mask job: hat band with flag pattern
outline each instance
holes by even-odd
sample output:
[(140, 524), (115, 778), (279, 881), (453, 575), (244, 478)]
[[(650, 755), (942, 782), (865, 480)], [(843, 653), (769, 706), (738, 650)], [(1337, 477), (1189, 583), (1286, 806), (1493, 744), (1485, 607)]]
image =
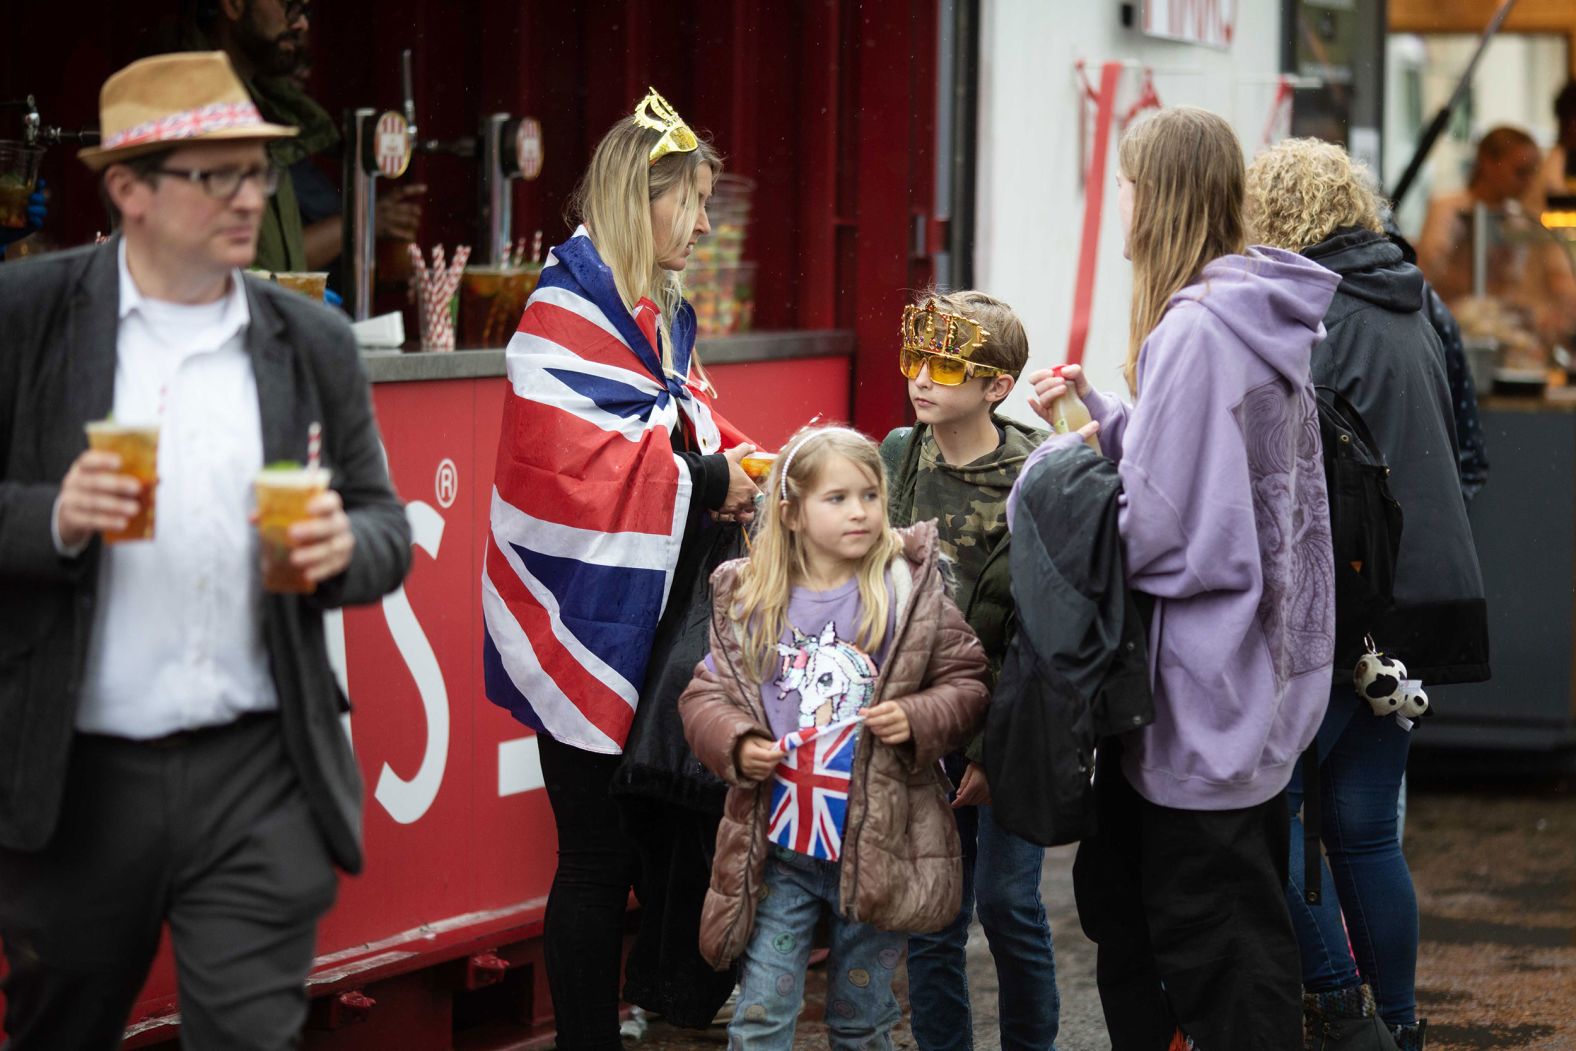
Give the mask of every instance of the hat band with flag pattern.
[(157, 143), (180, 141), (238, 127), (255, 126), (264, 122), (254, 103), (248, 102), (217, 103), (176, 113), (123, 130), (103, 140), (100, 148), (105, 151)]

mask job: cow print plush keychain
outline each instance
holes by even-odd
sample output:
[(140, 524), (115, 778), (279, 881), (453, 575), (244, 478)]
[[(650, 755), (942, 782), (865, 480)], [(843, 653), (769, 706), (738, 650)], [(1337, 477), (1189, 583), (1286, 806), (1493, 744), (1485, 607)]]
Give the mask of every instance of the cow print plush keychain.
[(1429, 702), (1420, 680), (1407, 678), (1407, 670), (1402, 662), (1378, 651), (1371, 636), (1364, 636), (1365, 652), (1356, 663), (1354, 671), (1354, 685), (1359, 695), (1369, 703), (1376, 716), (1395, 715), (1404, 727), (1409, 729), (1411, 721), (1431, 713)]

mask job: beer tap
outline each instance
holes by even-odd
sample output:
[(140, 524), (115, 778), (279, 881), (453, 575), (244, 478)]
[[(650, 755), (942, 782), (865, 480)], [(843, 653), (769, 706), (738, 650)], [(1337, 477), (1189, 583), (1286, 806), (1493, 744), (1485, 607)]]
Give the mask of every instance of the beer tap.
[(345, 290), (345, 306), (355, 320), (365, 320), (370, 316), (376, 264), (376, 180), (380, 177), (397, 179), (406, 173), (416, 141), (411, 49), (402, 52), (403, 111), (389, 110), (380, 113), (368, 107), (345, 111), (344, 198), (345, 214), (342, 257), (351, 267)]
[(50, 146), (67, 142), (88, 146), (100, 144), (100, 134), (97, 129), (83, 128), (73, 131), (43, 124), (37, 106), (35, 97), (31, 94), (20, 100), (7, 100), (0, 103), (0, 107), (23, 109), (23, 141), (29, 146)]
[(507, 265), (512, 234), (512, 199), (511, 182), (516, 178), (535, 179), (542, 167), (542, 145), (540, 125), (534, 118), (512, 118), (507, 112), (483, 115), (479, 127), (478, 202), (477, 241), (485, 266)]
[(404, 115), (407, 123), (406, 133), (412, 145), (417, 139), (418, 133), (413, 95), (412, 50), (407, 48), (402, 51), (401, 66)]
[(432, 139), (417, 141), (417, 152), (448, 155), (477, 160), (477, 222), (472, 259), (476, 265), (501, 266), (508, 262), (512, 233), (512, 195), (510, 185), (513, 179), (533, 180), (540, 174), (543, 158), (541, 129), (538, 120), (528, 117), (517, 118), (507, 113), (493, 113), (482, 116), (476, 135), (450, 140)]

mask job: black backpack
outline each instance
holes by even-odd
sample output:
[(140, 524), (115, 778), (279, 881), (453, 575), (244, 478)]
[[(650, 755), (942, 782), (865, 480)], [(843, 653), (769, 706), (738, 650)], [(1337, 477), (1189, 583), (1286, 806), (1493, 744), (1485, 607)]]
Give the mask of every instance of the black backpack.
[(1332, 545), (1335, 558), (1336, 667), (1351, 667), (1361, 652), (1364, 636), (1374, 632), (1380, 618), (1393, 606), (1393, 590), (1403, 522), (1402, 509), (1391, 494), (1388, 482), (1390, 471), (1360, 412), (1342, 395), (1331, 387), (1320, 386), (1316, 388), (1330, 515)]

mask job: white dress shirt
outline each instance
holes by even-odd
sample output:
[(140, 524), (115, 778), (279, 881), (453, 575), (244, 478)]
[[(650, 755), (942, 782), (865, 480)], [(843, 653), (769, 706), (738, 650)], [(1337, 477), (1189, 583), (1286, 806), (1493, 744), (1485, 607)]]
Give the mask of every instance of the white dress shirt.
[(262, 634), (262, 598), (257, 537), (247, 518), (254, 504), (251, 485), (264, 460), (256, 381), (244, 341), (250, 319), (240, 271), (233, 273), (228, 294), (215, 303), (187, 307), (144, 297), (129, 274), (124, 241), (119, 255), (120, 299), (113, 410), (116, 421), (160, 423), (155, 539), (104, 546), (99, 572), (98, 598), (76, 724), (79, 731), (141, 739), (227, 723), (244, 714), (278, 708)]

